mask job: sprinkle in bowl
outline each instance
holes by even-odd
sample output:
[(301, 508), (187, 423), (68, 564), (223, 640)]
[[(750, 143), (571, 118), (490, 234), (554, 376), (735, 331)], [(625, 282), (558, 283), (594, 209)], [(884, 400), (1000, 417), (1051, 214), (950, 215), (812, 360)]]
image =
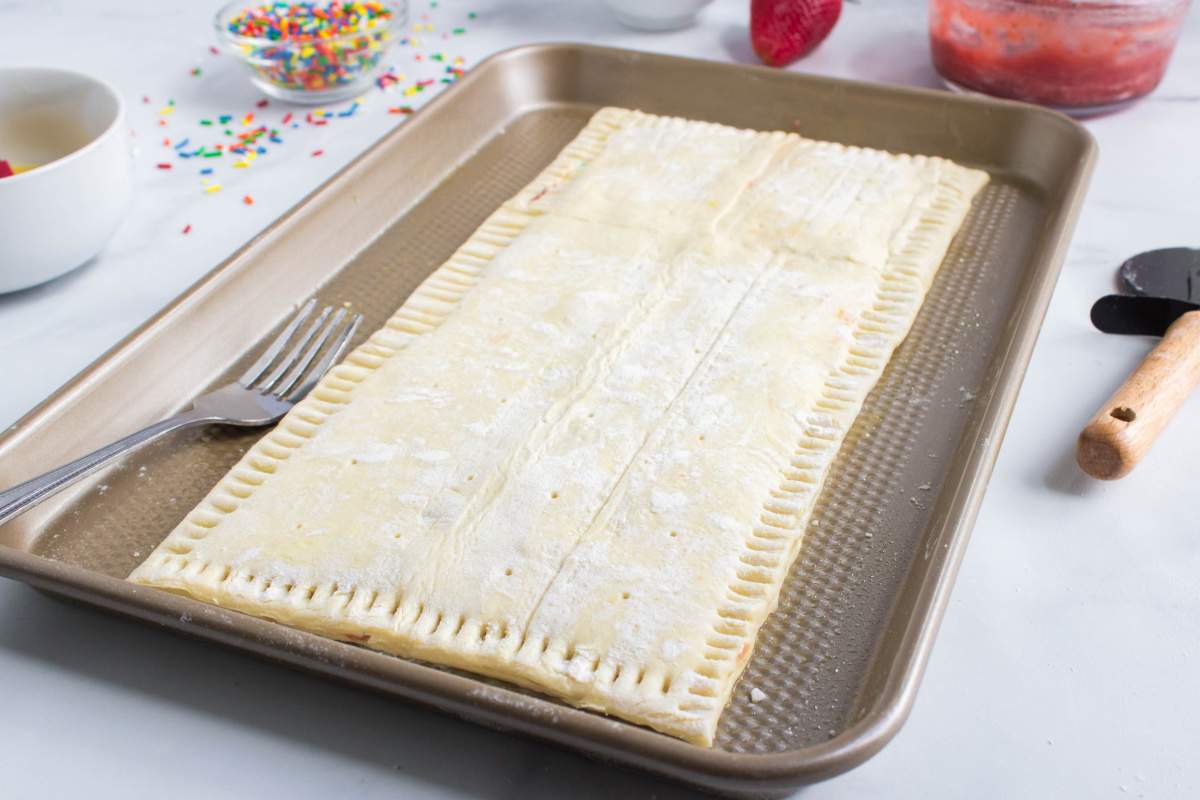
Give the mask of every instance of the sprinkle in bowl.
[(222, 8), (213, 20), (219, 39), (250, 68), (254, 85), (271, 97), (296, 103), (323, 104), (356, 96), (368, 87), (385, 54), (399, 37), (408, 17), (406, 2), (308, 0), (299, 2), (235, 0)]

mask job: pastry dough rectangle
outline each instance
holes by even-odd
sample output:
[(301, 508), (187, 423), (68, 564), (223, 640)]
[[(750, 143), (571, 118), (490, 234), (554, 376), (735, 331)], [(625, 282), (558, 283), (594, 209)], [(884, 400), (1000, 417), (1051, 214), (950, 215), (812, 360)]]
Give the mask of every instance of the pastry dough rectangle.
[(907, 329), (985, 174), (936, 158), (909, 156), (605, 108), (534, 182), (499, 209), (394, 315), (249, 452), (131, 576), (133, 580), (377, 649), (502, 678), (708, 746), (720, 716), (800, 546), (808, 515), (846, 431)]

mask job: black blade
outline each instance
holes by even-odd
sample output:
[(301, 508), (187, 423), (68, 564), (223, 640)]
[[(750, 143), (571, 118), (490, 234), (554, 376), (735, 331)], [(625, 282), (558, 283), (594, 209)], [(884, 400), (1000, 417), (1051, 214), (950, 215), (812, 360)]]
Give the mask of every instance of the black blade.
[(1107, 295), (1097, 300), (1091, 310), (1091, 319), (1096, 328), (1107, 333), (1137, 335), (1162, 336), (1170, 325), (1188, 311), (1200, 310), (1200, 304), (1164, 297), (1146, 297), (1131, 295)]
[(1135, 294), (1200, 302), (1200, 249), (1177, 247), (1149, 251), (1133, 256), (1123, 263), (1119, 269), (1119, 281), (1121, 290)]

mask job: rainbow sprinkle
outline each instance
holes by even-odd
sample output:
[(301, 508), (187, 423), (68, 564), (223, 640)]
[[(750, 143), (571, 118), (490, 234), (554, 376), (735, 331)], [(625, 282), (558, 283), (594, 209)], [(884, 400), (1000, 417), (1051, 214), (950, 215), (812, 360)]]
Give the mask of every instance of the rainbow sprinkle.
[(352, 85), (373, 70), (391, 42), (394, 12), (388, 4), (369, 0), (346, 2), (277, 2), (245, 8), (229, 18), (226, 29), (233, 43), (262, 81), (283, 89), (306, 92), (321, 92)]

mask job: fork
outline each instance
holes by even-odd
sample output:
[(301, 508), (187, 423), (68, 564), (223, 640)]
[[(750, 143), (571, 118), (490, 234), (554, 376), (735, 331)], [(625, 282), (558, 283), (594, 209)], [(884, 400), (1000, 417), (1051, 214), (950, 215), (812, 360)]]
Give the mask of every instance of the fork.
[[(0, 525), (128, 453), (177, 430), (212, 424), (222, 424), (247, 427), (263, 426), (276, 422), (311, 391), (323, 375), (338, 361), (362, 320), (361, 315), (348, 316), (344, 308), (325, 307), (305, 329), (281, 359), (280, 354), (315, 308), (316, 300), (311, 298), (295, 314), (284, 329), (254, 363), (235, 381), (197, 398), (191, 408), (152, 425), (49, 472), (0, 493)], [(324, 355), (314, 364), (318, 355), (328, 343)]]

